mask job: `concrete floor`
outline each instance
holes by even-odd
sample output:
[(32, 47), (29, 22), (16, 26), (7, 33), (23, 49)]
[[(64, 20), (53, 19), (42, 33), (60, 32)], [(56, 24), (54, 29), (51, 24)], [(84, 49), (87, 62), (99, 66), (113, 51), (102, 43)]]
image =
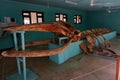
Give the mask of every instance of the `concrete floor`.
[[(60, 64), (53, 63), (55, 62), (50, 61), (48, 57), (36, 58), (27, 58), (27, 68), (31, 69), (34, 72), (39, 76), (37, 80), (115, 80), (116, 70), (116, 60), (114, 58), (110, 58), (101, 56), (89, 55), (78, 55), (70, 59), (64, 63), (59, 65)], [(0, 61), (0, 80), (4, 80), (6, 76), (10, 75), (16, 72), (17, 72), (16, 58), (4, 58), (4, 59)], [(115, 52), (119, 53), (120, 43), (120, 38), (117, 38), (112, 40), (111, 39), (112, 47), (110, 48), (114, 49)]]

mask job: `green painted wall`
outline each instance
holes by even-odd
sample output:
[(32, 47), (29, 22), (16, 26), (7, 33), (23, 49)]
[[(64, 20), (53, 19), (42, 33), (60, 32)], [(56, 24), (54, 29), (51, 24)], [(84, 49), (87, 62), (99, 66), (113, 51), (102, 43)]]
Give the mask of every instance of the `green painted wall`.
[(97, 28), (101, 27), (102, 28), (106, 28), (117, 31), (117, 33), (119, 33), (120, 35), (120, 11), (114, 11), (110, 13), (104, 12), (89, 12), (87, 13), (87, 17), (89, 21), (89, 24), (88, 22), (89, 29), (93, 28)]
[(2, 49), (10, 48), (14, 46), (13, 39), (10, 33), (8, 31), (7, 33), (7, 37), (5, 38), (0, 38), (0, 52), (1, 50)]
[[(5, 0), (1, 0), (0, 5), (0, 21), (3, 22), (4, 22), (4, 17), (6, 16), (10, 17), (15, 18), (17, 23), (21, 24), (23, 23), (22, 18), (22, 10), (37, 11), (45, 12), (44, 13), (44, 22), (50, 22), (55, 21), (55, 13), (63, 13), (68, 15), (68, 22), (72, 23), (76, 28), (82, 31), (86, 29), (87, 20), (86, 17), (86, 12), (82, 11), (78, 11), (66, 9), (51, 7), (48, 8), (48, 7), (40, 5), (29, 4), (25, 3), (18, 2)], [(49, 39), (53, 38), (54, 35), (51, 33), (39, 32), (33, 31), (35, 32), (27, 32), (25, 35), (26, 41), (36, 40), (43, 39)], [(73, 16), (76, 14), (81, 15), (82, 17), (82, 24), (73, 24)], [(12, 41), (11, 43), (10, 41), (8, 45), (13, 45)], [(0, 40), (0, 44), (2, 43), (6, 43), (2, 41), (1, 42), (1, 38)], [(1, 46), (0, 45), (0, 49), (3, 48), (2, 46), (5, 46), (3, 45)]]

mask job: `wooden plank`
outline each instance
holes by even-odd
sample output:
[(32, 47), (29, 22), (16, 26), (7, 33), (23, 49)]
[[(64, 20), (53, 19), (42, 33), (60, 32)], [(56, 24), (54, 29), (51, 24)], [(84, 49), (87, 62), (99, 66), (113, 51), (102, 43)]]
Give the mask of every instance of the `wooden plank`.
[(117, 57), (117, 58), (116, 71), (116, 80), (119, 80), (120, 75), (119, 71), (120, 73), (120, 68), (119, 70), (120, 66), (120, 56)]

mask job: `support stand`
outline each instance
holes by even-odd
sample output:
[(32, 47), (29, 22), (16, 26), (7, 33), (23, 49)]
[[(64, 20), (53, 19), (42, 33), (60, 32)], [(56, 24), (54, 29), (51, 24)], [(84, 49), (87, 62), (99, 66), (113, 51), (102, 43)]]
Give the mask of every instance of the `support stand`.
[[(7, 77), (6, 80), (33, 80), (37, 79), (38, 76), (29, 69), (26, 69), (26, 58), (24, 57), (17, 57), (16, 59), (17, 61), (18, 73), (16, 73)], [(25, 51), (25, 38), (24, 37), (25, 31), (13, 31), (14, 43), (14, 45), (17, 52), (18, 50), (18, 45), (17, 34), (20, 34), (21, 38), (22, 50), (23, 51)]]

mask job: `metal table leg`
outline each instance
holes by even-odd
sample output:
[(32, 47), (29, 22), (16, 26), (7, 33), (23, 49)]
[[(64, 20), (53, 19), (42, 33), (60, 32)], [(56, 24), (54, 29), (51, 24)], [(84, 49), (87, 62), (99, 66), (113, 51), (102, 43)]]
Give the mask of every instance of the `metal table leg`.
[[(18, 73), (20, 76), (22, 71), (23, 73), (23, 79), (26, 80), (26, 58), (24, 57), (19, 57), (15, 58), (17, 59), (17, 65), (18, 69)], [(24, 35), (25, 31), (15, 31), (13, 32), (14, 42), (15, 48), (18, 52), (18, 47), (17, 38), (17, 34), (18, 32), (21, 36), (21, 38), (22, 50), (23, 52), (25, 49), (25, 42)], [(21, 64), (20, 64), (21, 62), (23, 66), (22, 65), (23, 68), (23, 72), (21, 69)]]
[[(6, 80), (36, 80), (38, 76), (38, 75), (33, 72), (29, 69), (26, 68), (26, 58), (24, 57), (17, 57), (16, 59), (17, 61), (18, 73), (13, 74), (7, 77)], [(13, 31), (14, 45), (17, 52), (19, 50), (18, 45), (18, 40), (17, 35), (18, 33), (21, 37), (19, 38), (21, 38), (22, 50), (23, 52), (25, 49), (25, 38), (24, 37), (25, 31)]]

